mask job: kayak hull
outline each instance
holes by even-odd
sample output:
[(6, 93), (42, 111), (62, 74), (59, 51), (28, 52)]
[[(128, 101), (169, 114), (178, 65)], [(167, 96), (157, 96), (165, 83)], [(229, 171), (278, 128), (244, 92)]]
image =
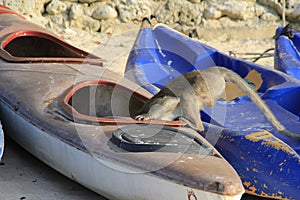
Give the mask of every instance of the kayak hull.
[(288, 30), (292, 36), (285, 35), (284, 33), (285, 29), (281, 27), (280, 27), (276, 30), (276, 34), (278, 35), (275, 40), (275, 45), (274, 64), (274, 68), (290, 75), (298, 79), (300, 79), (300, 56), (299, 52), (300, 42), (300, 34), (296, 31), (292, 29)]
[[(99, 160), (91, 155), (76, 148), (46, 133), (34, 126), (30, 124), (7, 106), (1, 103), (1, 112), (7, 117), (4, 123), (9, 125), (7, 129), (9, 136), (19, 143), (25, 149), (52, 168), (71, 179), (104, 196), (110, 199), (126, 199), (130, 200), (135, 199), (178, 199), (187, 198), (192, 195), (209, 200), (213, 199), (218, 200), (236, 200), (241, 198), (242, 194), (235, 196), (218, 195), (214, 193), (190, 189), (165, 180), (162, 180), (149, 174), (140, 173), (123, 168), (116, 163)], [(112, 182), (112, 180), (117, 180), (118, 183)], [(139, 185), (143, 182), (143, 186)], [(16, 123), (11, 124), (12, 121)]]

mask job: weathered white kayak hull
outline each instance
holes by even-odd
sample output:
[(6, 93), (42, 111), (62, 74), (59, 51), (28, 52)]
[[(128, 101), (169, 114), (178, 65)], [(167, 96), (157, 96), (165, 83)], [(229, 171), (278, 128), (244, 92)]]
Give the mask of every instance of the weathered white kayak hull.
[(200, 190), (196, 190), (168, 181), (150, 175), (146, 173), (136, 173), (126, 168), (122, 169), (122, 166), (115, 163), (97, 159), (90, 154), (82, 151), (48, 134), (29, 123), (23, 118), (17, 114), (10, 108), (0, 101), (0, 111), (1, 115), (5, 115), (5, 124), (7, 125), (8, 135), (29, 152), (54, 169), (73, 180), (102, 195), (110, 199), (135, 200), (133, 199), (153, 200), (158, 199), (162, 200), (174, 199), (183, 200), (187, 199), (192, 200), (196, 199), (207, 200), (236, 200), (240, 199), (243, 193), (232, 196), (223, 195)]
[(134, 113), (153, 95), (125, 78), (107, 69), (101, 67), (103, 59), (89, 54), (66, 43), (49, 31), (28, 22), (4, 7), (0, 19), (0, 118), (8, 135), (28, 151), (45, 163), (66, 176), (108, 198), (124, 200), (146, 199), (199, 199), (204, 200), (239, 199), (244, 192), (242, 183), (237, 173), (223, 157), (201, 135), (189, 128), (183, 126), (186, 124), (179, 120), (173, 121), (138, 121), (133, 119)]

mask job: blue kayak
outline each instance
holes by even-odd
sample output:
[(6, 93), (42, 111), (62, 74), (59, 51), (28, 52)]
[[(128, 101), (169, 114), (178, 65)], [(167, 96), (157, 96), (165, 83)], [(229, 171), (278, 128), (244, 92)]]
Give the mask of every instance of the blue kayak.
[(300, 79), (300, 52), (299, 54), (300, 48), (300, 33), (293, 29), (288, 25), (285, 27), (280, 27), (276, 29), (275, 44), (276, 44), (274, 58), (274, 65), (275, 69), (279, 70), (288, 74), (298, 79)]
[[(300, 197), (300, 180), (299, 176), (300, 166), (300, 142), (284, 136), (277, 132), (247, 96), (241, 96), (231, 101), (219, 100), (214, 107), (201, 111), (201, 117), (206, 130), (204, 135), (236, 170), (241, 178), (247, 193), (255, 195), (277, 199), (283, 198), (294, 199)], [(272, 71), (255, 64), (229, 56), (211, 47), (199, 42), (161, 24), (152, 26), (150, 21), (144, 20), (128, 58), (125, 76), (138, 84), (153, 94), (157, 93), (165, 84), (179, 75), (195, 70), (201, 70), (213, 66), (223, 66), (232, 70), (244, 78), (252, 69), (261, 74), (263, 82), (258, 92), (276, 116), (288, 130), (298, 133), (300, 129), (300, 124), (299, 120), (300, 108), (298, 101), (300, 97), (300, 82), (283, 73)]]

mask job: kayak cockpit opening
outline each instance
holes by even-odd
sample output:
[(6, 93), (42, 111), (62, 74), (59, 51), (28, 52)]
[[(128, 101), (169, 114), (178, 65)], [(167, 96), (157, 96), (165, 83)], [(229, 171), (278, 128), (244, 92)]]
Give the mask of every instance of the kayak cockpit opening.
[(5, 50), (13, 56), (18, 57), (51, 57), (67, 57), (71, 58), (74, 57), (79, 58), (83, 58), (87, 55), (77, 53), (77, 52), (73, 51), (65, 46), (54, 41), (46, 37), (26, 35), (18, 37), (16, 37), (11, 39), (8, 43), (4, 45), (4, 50)]
[(136, 112), (143, 106), (144, 102), (142, 98), (138, 98), (136, 94), (132, 94), (130, 91), (108, 82), (99, 82), (96, 84), (94, 84), (83, 87), (78, 90), (69, 98), (67, 103), (74, 109), (81, 114), (96, 117), (106, 117), (110, 116), (127, 117), (131, 117), (132, 113)]
[(56, 108), (65, 118), (79, 123), (92, 124), (98, 123), (103, 124), (117, 124), (115, 123), (125, 124), (150, 123), (155, 124), (175, 126), (182, 126), (186, 124), (181, 120), (173, 121), (149, 120), (142, 121), (134, 120), (132, 117), (140, 110), (148, 98), (124, 86), (115, 83), (115, 82), (99, 80), (101, 81), (88, 81), (77, 84), (68, 89), (57, 99)]
[(73, 46), (65, 42), (59, 38), (50, 34), (38, 31), (19, 31), (8, 36), (2, 41), (0, 54), (2, 58), (8, 61), (13, 62), (43, 62), (82, 63), (84, 62), (102, 65), (103, 60), (98, 57), (88, 53)]

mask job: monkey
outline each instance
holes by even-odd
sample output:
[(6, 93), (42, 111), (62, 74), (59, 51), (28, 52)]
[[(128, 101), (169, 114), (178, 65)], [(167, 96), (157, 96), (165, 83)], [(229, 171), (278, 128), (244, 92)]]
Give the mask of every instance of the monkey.
[(146, 102), (142, 108), (135, 117), (136, 120), (148, 120), (152, 119), (163, 120), (174, 120), (179, 119), (184, 121), (193, 129), (201, 132), (205, 130), (199, 114), (199, 110), (203, 110), (205, 106), (210, 107), (214, 106), (217, 100), (226, 96), (225, 92), (226, 82), (231, 82), (241, 89), (261, 111), (270, 123), (281, 133), (286, 136), (296, 139), (300, 139), (300, 134), (293, 133), (287, 130), (280, 122), (261, 98), (242, 77), (233, 71), (224, 67), (215, 66), (202, 70), (195, 70), (179, 76), (167, 83), (159, 92)]

